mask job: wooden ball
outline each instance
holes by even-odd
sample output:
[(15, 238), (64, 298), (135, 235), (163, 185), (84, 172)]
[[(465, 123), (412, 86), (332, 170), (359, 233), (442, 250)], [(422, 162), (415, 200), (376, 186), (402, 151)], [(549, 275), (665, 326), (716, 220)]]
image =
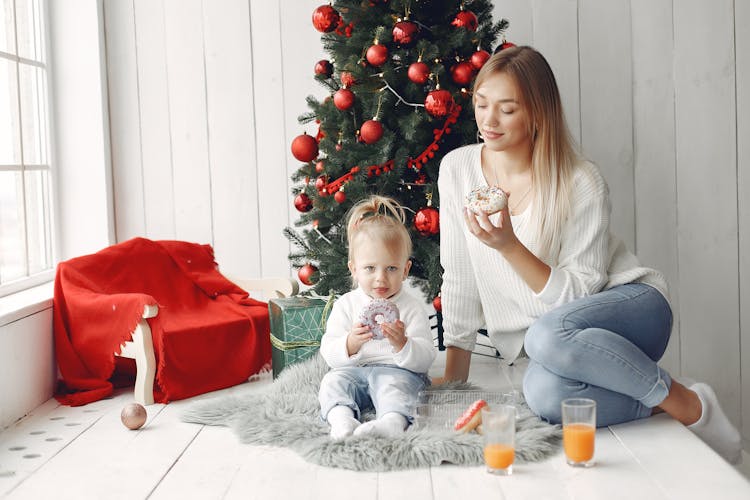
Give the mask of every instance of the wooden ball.
[(123, 408), (121, 414), (121, 422), (129, 429), (136, 430), (142, 427), (146, 421), (147, 417), (146, 409), (141, 405), (137, 403), (130, 403)]

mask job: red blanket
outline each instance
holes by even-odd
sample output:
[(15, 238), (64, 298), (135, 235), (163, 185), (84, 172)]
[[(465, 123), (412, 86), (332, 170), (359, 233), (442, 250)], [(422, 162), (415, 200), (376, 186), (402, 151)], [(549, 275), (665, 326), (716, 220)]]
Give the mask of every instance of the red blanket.
[(152, 332), (157, 368), (154, 390), (155, 401), (163, 403), (242, 383), (269, 362), (271, 357), (270, 333), (267, 304), (248, 297), (247, 293), (219, 274), (211, 246), (175, 241), (154, 241), (142, 238), (134, 238), (92, 254), (61, 262), (57, 268), (54, 295), (54, 331), (56, 354), (61, 380), (56, 397), (61, 403), (76, 406), (102, 399), (112, 393), (116, 366), (114, 354), (131, 335), (146, 305), (159, 305), (159, 315), (148, 320)]

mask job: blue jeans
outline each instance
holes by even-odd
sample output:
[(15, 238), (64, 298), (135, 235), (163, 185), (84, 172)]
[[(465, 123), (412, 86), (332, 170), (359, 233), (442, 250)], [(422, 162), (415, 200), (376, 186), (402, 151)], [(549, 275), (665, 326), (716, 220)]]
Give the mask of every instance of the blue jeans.
[(360, 420), (362, 411), (371, 408), (375, 409), (378, 417), (391, 412), (399, 413), (412, 422), (419, 392), (431, 383), (426, 374), (418, 374), (396, 366), (380, 365), (333, 368), (322, 379), (319, 392), (319, 399), (321, 407), (321, 417), (326, 420), (328, 413), (334, 406), (342, 405), (353, 409), (356, 418)]
[(539, 416), (553, 423), (561, 423), (561, 400), (572, 397), (590, 398), (597, 402), (597, 426), (606, 426), (650, 416), (653, 408), (665, 399), (671, 386), (671, 376), (657, 365), (667, 346), (672, 326), (672, 314), (669, 304), (660, 292), (649, 285), (634, 283), (620, 286), (570, 302), (545, 314), (532, 324), (526, 334), (524, 347), (530, 360), (523, 382), (524, 395), (531, 409)]

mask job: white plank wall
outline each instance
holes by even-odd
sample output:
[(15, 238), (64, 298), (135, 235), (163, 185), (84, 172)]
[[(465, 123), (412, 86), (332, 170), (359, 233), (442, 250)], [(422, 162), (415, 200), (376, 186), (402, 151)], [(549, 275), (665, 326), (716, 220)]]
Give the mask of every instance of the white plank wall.
[[(139, 97), (138, 101), (140, 122), (132, 125), (140, 131), (145, 219), (145, 235), (158, 239), (172, 239), (176, 235), (173, 183), (172, 150), (170, 136), (170, 121), (167, 78), (164, 8), (163, 3), (149, 0), (134, 0), (135, 25)], [(118, 234), (118, 242), (140, 233)]]
[[(303, 107), (293, 106), (291, 96), (285, 102), (284, 73), (282, 66), (282, 46), (290, 37), (282, 37), (280, 7), (278, 2), (252, 1), (251, 6), (251, 33), (254, 33), (252, 58), (254, 71), (254, 101), (258, 126), (253, 136), (257, 146), (257, 175), (259, 217), (257, 224), (259, 231), (260, 260), (264, 274), (270, 275), (288, 275), (289, 267), (286, 257), (290, 246), (279, 229), (280, 221), (290, 221), (294, 209), (289, 194), (293, 164), (288, 158), (287, 128), (295, 124), (287, 124), (285, 112), (286, 107), (299, 110)], [(294, 36), (300, 45), (313, 43), (314, 35), (305, 31)], [(305, 89), (310, 86), (309, 80), (304, 78), (304, 65), (296, 74), (298, 82), (305, 82)], [(297, 93), (304, 95), (310, 91), (306, 90)]]
[(610, 187), (612, 207), (612, 227), (631, 250), (635, 247), (634, 228), (634, 214), (632, 90), (630, 13), (628, 0), (612, 0), (605, 2), (598, 0), (580, 0), (579, 5), (579, 40), (581, 123), (582, 131), (581, 142), (585, 155), (598, 164)]
[[(735, 4), (736, 72), (737, 114), (737, 129), (736, 134), (738, 141), (737, 153), (739, 240), (740, 316), (740, 341), (741, 345), (740, 360), (745, 359), (746, 368), (750, 359), (750, 295), (750, 224), (750, 83), (750, 33), (746, 28), (750, 20), (750, 2), (740, 1)], [(746, 441), (750, 439), (750, 380), (750, 369), (741, 370), (742, 425)]]
[[(674, 63), (677, 178), (677, 233), (680, 301), (676, 308), (680, 317), (681, 367), (696, 378), (711, 382), (729, 415), (739, 424), (741, 400), (740, 373), (738, 251), (736, 125), (733, 2), (729, 0), (713, 1), (710, 6), (699, 0), (674, 2)], [(711, 39), (710, 46), (695, 42)]]
[(255, 141), (249, 140), (255, 129), (252, 59), (248, 54), (252, 47), (248, 25), (250, 15), (248, 3), (228, 0), (211, 3), (212, 8), (204, 8), (206, 93), (207, 97), (209, 162), (210, 166), (213, 239), (216, 251), (226, 260), (237, 263), (234, 271), (238, 276), (261, 275), (258, 224), (248, 222), (258, 220), (258, 179)]
[[(676, 160), (675, 147), (675, 109), (672, 57), (673, 51), (672, 0), (633, 0), (631, 4), (632, 18), (633, 94), (634, 179), (635, 183), (635, 235), (638, 255), (645, 262), (663, 272), (671, 286), (671, 298), (673, 305), (679, 304), (679, 281), (677, 235), (675, 230), (677, 222)], [(673, 335), (663, 362), (670, 367), (680, 367), (679, 315), (675, 314)]]
[[(671, 372), (711, 382), (735, 424), (744, 424), (743, 436), (750, 440), (750, 372), (740, 370), (742, 357), (750, 363), (750, 248), (750, 36), (744, 28), (750, 21), (749, 2), (726, 0), (495, 0), (494, 14), (511, 20), (508, 41), (536, 46), (546, 55), (556, 73), (571, 131), (588, 157), (599, 164), (610, 186), (613, 203), (613, 229), (646, 264), (660, 269), (670, 281), (675, 318), (673, 337), (663, 363)], [(300, 126), (296, 118), (307, 110), (305, 99), (310, 93), (322, 98), (324, 91), (312, 78), (314, 62), (326, 56), (309, 19), (321, 0), (104, 0), (109, 86), (109, 101), (117, 241), (139, 236), (182, 239), (213, 244), (219, 263), (227, 273), (251, 276), (289, 274), (289, 245), (280, 230), (295, 220), (290, 175), (299, 166), (288, 150), (292, 138), (305, 130), (314, 134), (315, 125)]]

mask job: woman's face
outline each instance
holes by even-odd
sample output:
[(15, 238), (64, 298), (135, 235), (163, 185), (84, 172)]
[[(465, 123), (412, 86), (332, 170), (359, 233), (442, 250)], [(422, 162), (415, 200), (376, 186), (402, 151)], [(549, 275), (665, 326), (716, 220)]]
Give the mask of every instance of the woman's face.
[(474, 93), (474, 103), (476, 123), (487, 147), (493, 151), (503, 151), (510, 152), (519, 151), (527, 153), (531, 151), (532, 139), (529, 133), (528, 116), (517, 85), (514, 79), (505, 73), (494, 73), (486, 78)]

